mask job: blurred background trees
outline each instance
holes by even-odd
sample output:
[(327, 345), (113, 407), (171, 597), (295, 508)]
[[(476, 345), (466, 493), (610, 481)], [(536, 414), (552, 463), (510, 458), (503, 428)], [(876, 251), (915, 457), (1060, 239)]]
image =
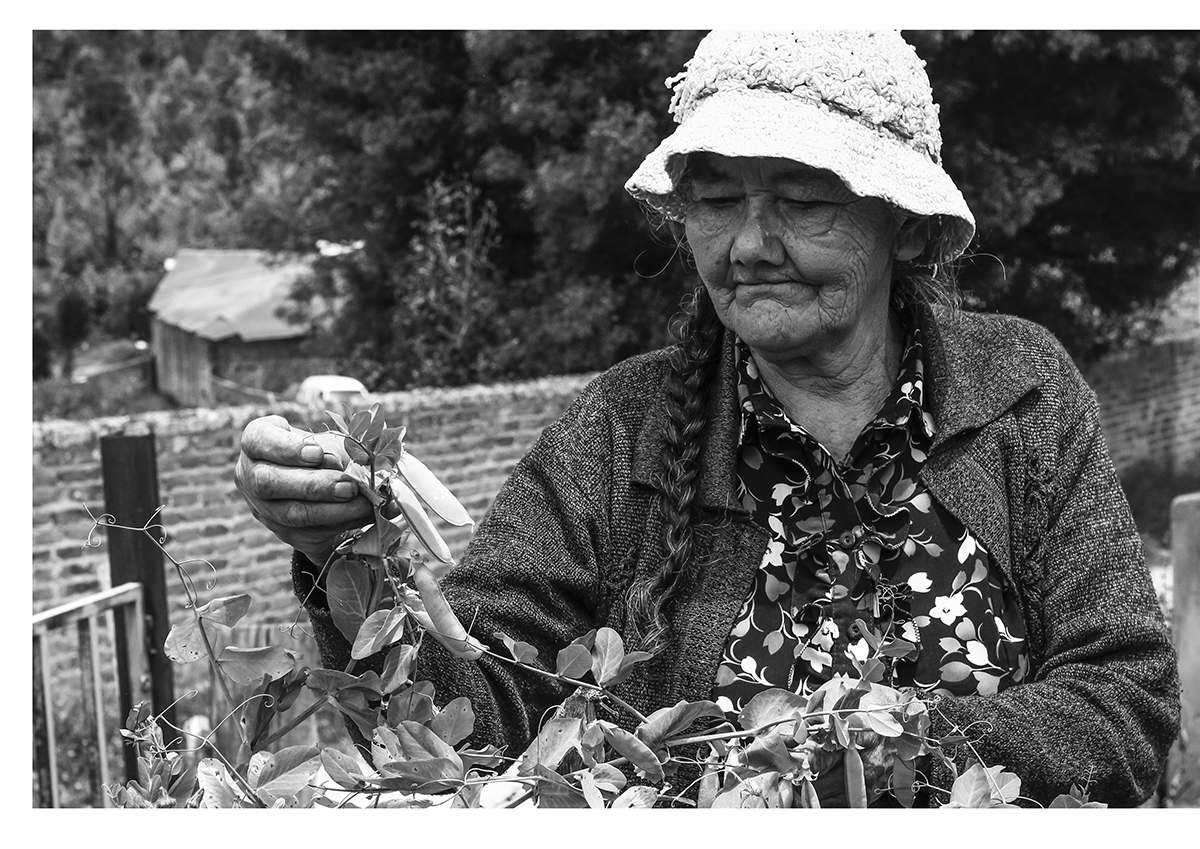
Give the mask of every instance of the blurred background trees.
[[(641, 159), (671, 128), (664, 79), (680, 70), (702, 36), (701, 32), (40, 32), (34, 34), (34, 377), (71, 369), (71, 353), (88, 337), (146, 337), (146, 303), (167, 259), (180, 247), (253, 248), (311, 253), (318, 241), (360, 247), (326, 255), (297, 294), (296, 311), (313, 295), (335, 296), (340, 309), (319, 328), (321, 344), (376, 391), (595, 370), (666, 342), (666, 322), (688, 285), (690, 270), (667, 232), (655, 230), (621, 187)], [(1195, 267), (1200, 254), (1200, 37), (1195, 33), (988, 32), (906, 32), (925, 60), (942, 110), (945, 161), (978, 218), (979, 235), (957, 273), (972, 307), (1023, 314), (1052, 328), (1081, 362), (1148, 337), (1154, 332), (1154, 309)]]

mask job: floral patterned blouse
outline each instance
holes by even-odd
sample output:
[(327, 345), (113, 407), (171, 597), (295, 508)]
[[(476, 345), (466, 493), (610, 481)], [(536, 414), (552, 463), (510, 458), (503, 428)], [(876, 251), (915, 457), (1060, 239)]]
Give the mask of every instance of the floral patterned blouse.
[(926, 407), (923, 378), (924, 356), (919, 329), (906, 316), (901, 369), (888, 399), (839, 464), (813, 436), (791, 420), (760, 378), (749, 348), (737, 342), (738, 387), (743, 416), (738, 468), (738, 496), (755, 521), (770, 530), (773, 538), (726, 644), (712, 698), (728, 713), (736, 713), (757, 691), (778, 686), (806, 696), (835, 674), (851, 674), (870, 652), (869, 638), (860, 632), (856, 619), (872, 631), (887, 665), (884, 683), (948, 695), (992, 694), (1023, 679), (1028, 669), (1023, 623), (1017, 601), (981, 543), (931, 495), (918, 476), (933, 440), (935, 425)]

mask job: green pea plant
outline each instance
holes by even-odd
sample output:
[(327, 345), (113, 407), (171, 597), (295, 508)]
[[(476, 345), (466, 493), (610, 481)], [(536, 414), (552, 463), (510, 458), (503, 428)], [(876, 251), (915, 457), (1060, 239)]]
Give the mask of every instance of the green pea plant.
[[(165, 642), (166, 654), (178, 664), (206, 660), (228, 705), (227, 721), (237, 726), (237, 752), (223, 753), (213, 745), (215, 730), (201, 734), (168, 724), (142, 703), (131, 711), (122, 734), (138, 751), (138, 779), (105, 788), (117, 807), (169, 807), (185, 796), (188, 807), (478, 807), (615, 808), (673, 804), (720, 808), (821, 807), (816, 779), (841, 761), (849, 806), (866, 807), (872, 800), (869, 788), (890, 787), (901, 804), (911, 807), (922, 783), (918, 760), (939, 759), (956, 778), (937, 800), (944, 807), (1017, 807), (1020, 778), (979, 758), (960, 774), (950, 753), (972, 743), (962, 732), (937, 740), (930, 737), (930, 702), (888, 684), (891, 660), (914, 647), (858, 624), (873, 651), (856, 669), (859, 677), (837, 676), (807, 697), (773, 688), (754, 696), (733, 720), (714, 701), (680, 701), (645, 715), (613, 692), (650, 654), (626, 649), (618, 632), (604, 626), (584, 634), (559, 651), (551, 668), (532, 645), (496, 632), (488, 645), (464, 627), (439, 588), (454, 559), (429, 514), (456, 527), (473, 523), (452, 493), (404, 447), (405, 428), (387, 427), (378, 404), (350, 415), (328, 414), (351, 459), (346, 469), (374, 507), (373, 521), (345, 537), (322, 568), (332, 621), (351, 644), (351, 660), (343, 670), (299, 666), (299, 654), (281, 646), (214, 650), (213, 629), (233, 627), (248, 611), (252, 597), (243, 593), (200, 601), (187, 566), (167, 553), (156, 517), (141, 528), (118, 525), (112, 516), (93, 517), (92, 546), (97, 528), (135, 530), (153, 538), (177, 570), (188, 600), (186, 617), (174, 624)], [(518, 754), (469, 744), (476, 723), (471, 701), (460, 697), (438, 707), (432, 682), (414, 679), (417, 658), (427, 637), (466, 661), (487, 656), (563, 683), (567, 696), (544, 719), (532, 744)], [(334, 709), (370, 743), (370, 759), (314, 745), (278, 747), (279, 740), (326, 707)], [(872, 775), (860, 752), (881, 742), (890, 759), (890, 773)], [(1078, 785), (1056, 799), (1050, 807), (1098, 807)], [(193, 787), (181, 788), (186, 754), (211, 753), (196, 765)], [(360, 661), (385, 651), (382, 671), (355, 672)], [(305, 688), (316, 696), (310, 707), (290, 715)], [(167, 743), (163, 728), (179, 736)]]

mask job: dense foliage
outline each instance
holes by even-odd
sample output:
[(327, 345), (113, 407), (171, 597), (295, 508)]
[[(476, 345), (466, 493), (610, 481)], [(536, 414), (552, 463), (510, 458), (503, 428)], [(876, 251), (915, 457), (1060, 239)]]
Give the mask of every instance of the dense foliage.
[[(871, 649), (851, 676), (837, 674), (807, 697), (777, 688), (757, 693), (733, 719), (711, 700), (676, 702), (644, 715), (615, 689), (652, 655), (627, 649), (618, 631), (605, 627), (591, 630), (559, 650), (552, 664), (532, 645), (502, 633), (472, 634), (450, 606), (439, 584), (454, 563), (433, 519), (460, 527), (474, 522), (452, 493), (404, 447), (405, 428), (387, 427), (377, 403), (369, 410), (329, 415), (351, 458), (345, 469), (374, 507), (373, 520), (345, 537), (321, 568), (332, 621), (352, 647), (345, 669), (299, 667), (297, 653), (281, 645), (214, 650), (213, 635), (238, 623), (253, 602), (246, 592), (201, 602), (189, 570), (212, 565), (203, 560), (179, 561), (162, 547), (165, 534), (154, 516), (143, 528), (121, 525), (109, 513), (97, 518), (87, 544), (98, 545), (100, 530), (140, 531), (157, 544), (174, 566), (189, 601), (162, 647), (176, 664), (207, 661), (229, 712), (209, 725), (232, 724), (240, 736), (236, 753), (213, 747), (212, 736), (177, 727), (142, 703), (130, 711), (123, 737), (138, 750), (138, 779), (104, 788), (118, 807), (174, 807), (181, 791), (191, 807), (488, 807), (591, 808), (675, 805), (722, 808), (817, 808), (835, 801), (863, 809), (890, 790), (901, 805), (912, 808), (926, 786), (939, 807), (1012, 807), (1040, 802), (1020, 795), (1021, 777), (982, 760), (965, 728), (940, 738), (931, 736), (930, 714), (940, 709), (913, 689), (892, 687), (894, 663), (914, 647), (890, 629), (878, 630), (856, 620)], [(434, 681), (418, 679), (418, 656), (428, 638), (462, 660), (502, 663), (558, 683), (562, 702), (542, 716), (532, 743), (518, 754), (475, 735), (477, 705), (465, 696), (437, 705)], [(333, 746), (280, 746), (283, 735), (310, 720), (323, 705), (335, 710), (364, 739), (363, 757)], [(1050, 802), (1049, 807), (1106, 807), (1088, 800), (1087, 787), (1071, 786)], [(928, 785), (924, 770), (936, 760), (954, 777), (949, 789)], [(309, 707), (290, 716), (304, 688), (317, 697)], [(212, 748), (191, 774), (184, 764)], [(382, 664), (361, 672), (359, 664), (383, 656)]]
[[(146, 334), (145, 303), (167, 257), (180, 247), (250, 247), (309, 252), (318, 241), (363, 247), (326, 257), (300, 296), (335, 295), (342, 306), (317, 339), (375, 390), (587, 371), (662, 344), (667, 320), (688, 284), (689, 268), (666, 231), (656, 231), (621, 186), (643, 156), (671, 129), (663, 80), (680, 69), (702, 35), (698, 32), (37, 32), (34, 37), (34, 271), (35, 373), (45, 374), (91, 334)], [(942, 112), (945, 161), (978, 218), (979, 234), (958, 274), (972, 306), (1024, 315), (1050, 326), (1078, 358), (1087, 359), (1153, 332), (1152, 308), (1194, 268), (1200, 252), (1200, 41), (1194, 33), (978, 32), (907, 32), (927, 65)]]

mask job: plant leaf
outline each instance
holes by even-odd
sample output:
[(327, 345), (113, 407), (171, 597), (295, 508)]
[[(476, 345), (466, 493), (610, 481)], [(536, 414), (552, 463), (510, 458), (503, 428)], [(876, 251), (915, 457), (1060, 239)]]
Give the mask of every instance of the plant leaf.
[(367, 427), (361, 439), (363, 443), (374, 456), (377, 446), (385, 425), (384, 416), (380, 414), (381, 403), (375, 402), (368, 410), (369, 417)]
[(419, 681), (393, 694), (389, 700), (387, 718), (389, 725), (395, 726), (406, 720), (424, 724), (429, 722), (435, 714), (433, 685), (427, 681)]
[(407, 612), (401, 604), (392, 608), (374, 611), (363, 623), (355, 639), (351, 652), (351, 657), (356, 660), (364, 659), (390, 645), (397, 640)]
[(603, 686), (609, 682), (619, 671), (625, 655), (623, 640), (616, 631), (607, 627), (601, 627), (596, 634), (591, 653), (591, 670), (596, 683)]
[(383, 693), (393, 693), (409, 681), (415, 661), (417, 652), (415, 646), (408, 644), (401, 644), (392, 647), (386, 657), (381, 678)]
[(335, 625), (348, 641), (355, 640), (367, 615), (367, 607), (372, 596), (375, 579), (371, 569), (359, 561), (341, 557), (332, 564), (328, 574), (326, 590), (329, 608)]
[(321, 763), (332, 780), (340, 786), (346, 789), (356, 789), (365, 783), (365, 777), (362, 773), (358, 762), (353, 758), (338, 750), (328, 746), (320, 752)]
[[(371, 422), (372, 414), (370, 410), (359, 410), (352, 415), (350, 420), (348, 434), (356, 440), (362, 441)], [(352, 443), (347, 443), (347, 449), (350, 449)]]
[(338, 432), (343, 433), (348, 433), (347, 426), (343, 416), (335, 412), (326, 410), (325, 413), (332, 421)]
[(346, 690), (363, 690), (381, 699), (382, 695), (378, 674), (373, 671), (369, 671), (359, 676), (355, 676), (338, 670), (320, 669), (311, 670), (305, 683), (311, 689), (320, 694), (336, 695)]
[(214, 599), (196, 609), (197, 614), (206, 621), (229, 627), (235, 625), (247, 612), (251, 604), (251, 597), (247, 594), (238, 594)]
[(396, 462), (396, 470), (420, 500), (442, 520), (454, 526), (473, 526), (474, 522), (456, 497), (437, 478), (424, 464), (408, 452), (403, 451)]
[(611, 808), (653, 808), (657, 798), (657, 792), (651, 787), (644, 785), (636, 785), (626, 788), (613, 802)]
[(607, 681), (606, 686), (613, 687), (627, 679), (637, 665), (655, 657), (651, 653), (643, 651), (634, 651), (626, 654), (623, 659), (617, 673)]
[(588, 804), (582, 791), (565, 780), (562, 776), (539, 764), (535, 768), (533, 774), (538, 777), (536, 801), (538, 808), (587, 808)]
[(214, 599), (192, 611), (180, 622), (173, 624), (164, 643), (164, 650), (169, 659), (177, 663), (184, 664), (193, 662), (207, 655), (207, 649), (200, 629), (199, 620), (222, 626), (231, 627), (245, 615), (252, 601), (248, 594), (238, 594)]
[(456, 790), (461, 787), (463, 778), (461, 763), (457, 758), (452, 759), (435, 757), (427, 759), (387, 762), (380, 767), (380, 772), (386, 777), (380, 784), (386, 783), (387, 788), (403, 792), (434, 793)]
[(596, 720), (601, 729), (608, 745), (630, 761), (638, 772), (642, 773), (652, 783), (660, 783), (664, 777), (662, 766), (657, 755), (639, 739), (631, 733), (612, 723), (602, 720)]
[(694, 702), (682, 700), (673, 706), (657, 710), (648, 716), (645, 722), (636, 729), (635, 733), (650, 749), (658, 749), (664, 740), (683, 732), (697, 720), (703, 717), (724, 718), (724, 711), (714, 702), (706, 700)]
[(592, 664), (592, 656), (589, 649), (576, 643), (572, 643), (558, 652), (556, 663), (556, 670), (558, 674), (573, 679), (579, 679), (591, 670)]
[(780, 773), (773, 771), (752, 776), (719, 794), (714, 800), (712, 808), (729, 808), (756, 809), (780, 807), (780, 795), (779, 791)]
[(226, 767), (216, 758), (205, 758), (197, 765), (196, 776), (197, 783), (202, 791), (200, 807), (230, 809), (239, 806), (239, 795), (233, 786)]
[(788, 718), (806, 712), (807, 700), (787, 690), (776, 688), (772, 688), (756, 694), (742, 709), (739, 718), (742, 729), (749, 730), (779, 720)]
[(495, 631), (494, 636), (500, 639), (509, 651), (513, 658), (520, 663), (531, 664), (535, 661), (538, 655), (537, 648), (528, 643), (514, 639), (502, 631)]
[(429, 728), (440, 738), (450, 746), (454, 746), (469, 737), (474, 730), (475, 718), (469, 697), (459, 697), (447, 704), (429, 723)]
[(277, 645), (254, 648), (242, 648), (230, 646), (223, 649), (218, 660), (221, 670), (232, 680), (239, 684), (248, 685), (259, 682), (266, 676), (273, 680), (281, 678), (294, 670), (298, 655), (294, 652)]
[(955, 779), (951, 789), (951, 798), (946, 807), (963, 808), (984, 808), (1001, 807), (1014, 801), (1019, 794), (1020, 786), (1020, 778), (1010, 773), (1004, 772), (1004, 767), (999, 765), (987, 768), (975, 763)]
[(542, 726), (537, 736), (521, 756), (518, 768), (518, 775), (526, 776), (534, 774), (539, 764), (556, 770), (567, 753), (580, 748), (584, 724), (580, 718), (553, 717)]
[(283, 749), (271, 756), (259, 771), (255, 791), (263, 802), (270, 804), (279, 799), (295, 795), (307, 785), (321, 765), (320, 750), (315, 746), (296, 746)]
[(579, 781), (582, 793), (588, 806), (593, 809), (605, 809), (603, 797), (599, 789), (595, 778), (590, 770), (585, 769), (573, 774)]

